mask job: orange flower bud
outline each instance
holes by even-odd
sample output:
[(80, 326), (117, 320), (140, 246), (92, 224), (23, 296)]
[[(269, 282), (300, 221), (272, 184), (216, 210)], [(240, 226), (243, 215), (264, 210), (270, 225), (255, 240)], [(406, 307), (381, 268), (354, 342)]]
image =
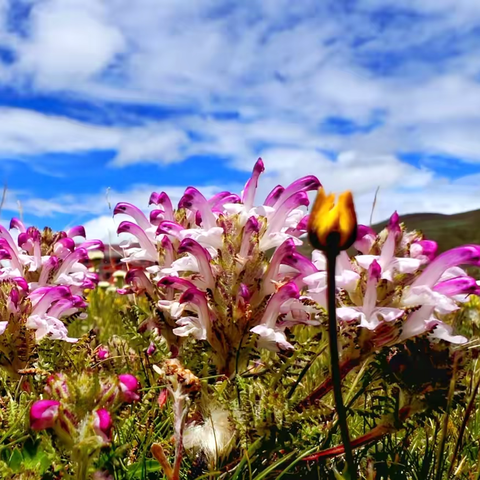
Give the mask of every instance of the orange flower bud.
[(339, 195), (337, 204), (335, 204), (335, 194), (326, 195), (323, 188), (319, 188), (312, 210), (309, 217), (308, 228), (308, 233), (310, 242), (315, 249), (322, 250), (326, 250), (332, 248), (339, 250), (346, 250), (352, 245), (356, 238), (357, 230), (357, 222), (353, 199), (351, 192), (347, 191)]

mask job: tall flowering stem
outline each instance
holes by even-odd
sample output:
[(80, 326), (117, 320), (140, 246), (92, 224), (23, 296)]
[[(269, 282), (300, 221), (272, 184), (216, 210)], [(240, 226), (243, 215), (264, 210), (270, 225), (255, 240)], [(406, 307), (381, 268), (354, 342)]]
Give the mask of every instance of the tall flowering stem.
[(338, 246), (338, 240), (339, 236), (334, 231), (328, 238), (328, 246), (326, 251), (327, 263), (327, 290), (328, 312), (328, 326), (329, 344), (333, 390), (336, 407), (342, 440), (345, 450), (345, 455), (351, 479), (356, 478), (355, 469), (347, 421), (347, 416), (343, 400), (341, 388), (342, 376), (341, 376), (337, 334), (336, 299), (336, 286), (335, 282), (336, 260), (339, 253)]
[(330, 355), (332, 381), (336, 408), (349, 475), (352, 480), (356, 479), (356, 473), (350, 441), (345, 407), (343, 401), (341, 387), (341, 373), (338, 347), (337, 328), (336, 295), (336, 262), (341, 250), (347, 250), (354, 242), (357, 232), (357, 225), (352, 196), (350, 192), (342, 193), (336, 205), (334, 195), (325, 196), (324, 189), (320, 188), (309, 219), (308, 231), (310, 241), (315, 248), (325, 252), (327, 263), (327, 293), (328, 327)]

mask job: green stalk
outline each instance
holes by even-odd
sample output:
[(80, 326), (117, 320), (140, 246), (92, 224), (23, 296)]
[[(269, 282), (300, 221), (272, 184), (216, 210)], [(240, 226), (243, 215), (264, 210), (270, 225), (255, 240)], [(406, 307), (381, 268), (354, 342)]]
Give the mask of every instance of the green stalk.
[(328, 240), (329, 245), (326, 251), (327, 263), (327, 287), (328, 301), (329, 339), (332, 381), (337, 414), (341, 433), (342, 443), (344, 444), (346, 461), (348, 468), (348, 472), (351, 480), (356, 480), (356, 472), (349, 436), (346, 411), (343, 401), (341, 387), (341, 376), (339, 360), (337, 333), (336, 302), (336, 290), (335, 279), (336, 261), (339, 251), (337, 247), (338, 243), (338, 234), (330, 234)]

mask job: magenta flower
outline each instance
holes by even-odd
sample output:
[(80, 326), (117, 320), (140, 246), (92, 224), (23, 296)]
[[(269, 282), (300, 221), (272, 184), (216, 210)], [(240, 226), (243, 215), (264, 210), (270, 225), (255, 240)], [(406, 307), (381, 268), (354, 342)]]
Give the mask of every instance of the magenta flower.
[(110, 413), (106, 409), (102, 408), (95, 411), (93, 415), (94, 415), (93, 426), (95, 433), (101, 438), (104, 443), (108, 443), (111, 438), (111, 432), (113, 425), (112, 419)]
[(108, 358), (109, 356), (109, 350), (104, 347), (100, 347), (97, 352), (97, 356), (99, 360), (104, 360)]
[(140, 399), (140, 397), (138, 393), (139, 383), (136, 377), (130, 374), (122, 374), (118, 376), (118, 377), (121, 394), (122, 399), (127, 403), (131, 403)]
[(41, 430), (49, 428), (53, 428), (57, 419), (58, 415), (59, 408), (61, 404), (58, 400), (39, 400), (34, 402), (31, 408), (30, 413), (30, 424), (32, 429), (37, 430)]

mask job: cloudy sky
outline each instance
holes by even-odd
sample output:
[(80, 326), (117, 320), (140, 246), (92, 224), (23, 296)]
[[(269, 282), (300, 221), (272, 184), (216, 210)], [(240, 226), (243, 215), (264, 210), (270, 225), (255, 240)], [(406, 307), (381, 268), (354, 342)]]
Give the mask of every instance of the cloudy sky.
[(480, 208), (480, 2), (476, 0), (303, 0), (298, 2), (273, 0), (0, 0), (0, 179), (8, 188), (1, 214), (2, 223), (19, 214), (31, 225), (61, 227), (85, 223), (92, 238), (114, 229), (109, 207), (122, 199), (146, 208), (150, 191), (167, 191), (177, 200), (186, 186), (195, 185), (208, 194), (227, 189), (240, 191), (258, 155), (264, 159), (267, 170), (258, 196), (265, 196), (274, 185), (287, 183), (302, 175), (315, 173), (328, 191), (354, 190), (359, 218), (367, 223), (376, 187), (380, 187), (374, 221), (381, 221), (396, 209), (402, 214), (421, 211), (451, 213)]

